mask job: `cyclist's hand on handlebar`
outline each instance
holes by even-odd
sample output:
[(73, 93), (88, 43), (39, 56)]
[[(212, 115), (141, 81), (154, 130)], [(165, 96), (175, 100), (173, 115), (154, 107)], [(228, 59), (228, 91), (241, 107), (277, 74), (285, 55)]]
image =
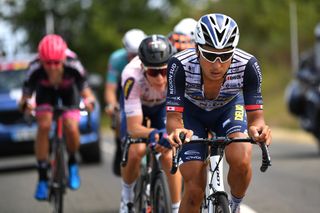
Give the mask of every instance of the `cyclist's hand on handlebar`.
[(249, 129), (249, 134), (253, 139), (254, 141), (259, 142), (264, 142), (268, 147), (271, 143), (272, 139), (271, 130), (269, 126), (265, 125), (260, 127), (254, 126), (250, 126)]
[(18, 103), (19, 109), (22, 112), (28, 114), (32, 114), (32, 112), (34, 108), (28, 99), (24, 100), (22, 100)]
[(87, 97), (89, 98), (84, 98), (83, 100), (86, 110), (89, 110), (87, 111), (92, 112), (94, 108), (95, 103), (95, 99), (92, 97)]
[(163, 138), (161, 138), (167, 134), (164, 131), (164, 130), (153, 129), (149, 134), (149, 145), (152, 147), (154, 147), (155, 151), (159, 152), (164, 153), (170, 150), (169, 149), (169, 148), (164, 145), (166, 144), (162, 143), (163, 144), (157, 143), (163, 140)]
[(180, 129), (176, 129), (168, 136), (168, 140), (172, 147), (177, 147), (181, 145), (182, 145), (183, 141), (181, 141), (180, 136), (181, 133), (185, 135), (185, 139), (184, 142), (188, 142), (190, 141), (194, 131), (182, 128)]
[(119, 111), (119, 105), (117, 104), (106, 104), (105, 109), (104, 109), (106, 114), (110, 117), (112, 118), (112, 116), (117, 112), (115, 111)]

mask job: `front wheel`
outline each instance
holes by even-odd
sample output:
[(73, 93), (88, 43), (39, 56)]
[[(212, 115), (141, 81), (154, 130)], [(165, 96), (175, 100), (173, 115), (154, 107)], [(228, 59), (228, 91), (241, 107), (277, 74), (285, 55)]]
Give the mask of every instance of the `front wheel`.
[(58, 189), (54, 189), (52, 196), (52, 201), (51, 201), (53, 205), (53, 213), (63, 213), (63, 190), (62, 192), (61, 188), (56, 188)]
[(145, 210), (148, 205), (148, 199), (149, 201), (146, 188), (147, 190), (147, 185), (146, 176), (141, 174), (136, 182), (134, 190), (135, 194), (134, 203), (134, 207), (136, 211), (136, 212), (141, 213), (139, 212), (144, 212)]
[(211, 212), (218, 213), (230, 213), (229, 202), (227, 196), (224, 194), (217, 194), (215, 200), (211, 202), (213, 202), (213, 211)]
[(172, 211), (171, 198), (169, 189), (166, 176), (163, 172), (160, 172), (156, 175), (153, 188), (152, 204), (154, 213), (171, 213)]

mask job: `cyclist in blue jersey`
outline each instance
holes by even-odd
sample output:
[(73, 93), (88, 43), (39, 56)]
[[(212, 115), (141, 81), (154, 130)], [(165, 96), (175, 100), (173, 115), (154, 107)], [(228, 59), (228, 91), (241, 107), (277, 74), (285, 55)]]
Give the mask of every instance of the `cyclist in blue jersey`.
[(22, 110), (29, 112), (33, 110), (33, 106), (28, 101), (35, 91), (36, 97), (36, 116), (38, 128), (35, 144), (35, 152), (38, 163), (38, 171), (39, 179), (34, 197), (39, 200), (44, 200), (48, 199), (48, 177), (47, 172), (49, 164), (48, 160), (49, 150), (49, 134), (53, 118), (52, 106), (56, 105), (58, 98), (62, 100), (62, 105), (76, 109), (71, 109), (65, 112), (63, 116), (68, 154), (69, 154), (68, 165), (69, 173), (68, 178), (68, 187), (76, 191), (80, 186), (80, 181), (79, 170), (75, 154), (80, 145), (80, 137), (79, 128), (80, 112), (78, 109), (81, 95), (83, 97), (86, 108), (91, 111), (93, 109), (93, 105), (95, 98), (90, 88), (86, 79), (86, 71), (74, 53), (67, 48), (67, 45), (60, 35), (50, 34), (44, 37), (40, 42), (38, 46), (38, 57), (30, 63), (28, 73), (23, 86), (23, 93), (19, 104)]
[(195, 47), (194, 38), (194, 31), (197, 21), (192, 18), (185, 18), (181, 20), (175, 26), (172, 32), (167, 36), (170, 41), (177, 50), (179, 52), (188, 48), (193, 48)]
[[(217, 136), (227, 136), (231, 138), (251, 136), (256, 141), (271, 144), (271, 131), (265, 122), (263, 111), (263, 102), (261, 92), (262, 75), (258, 61), (254, 56), (242, 50), (237, 48), (239, 37), (239, 30), (236, 22), (230, 17), (223, 14), (214, 13), (202, 16), (198, 21), (195, 31), (195, 38), (196, 48), (183, 51), (172, 57), (168, 64), (168, 80), (167, 103), (167, 128), (170, 144), (176, 147), (183, 142), (178, 138), (181, 132), (186, 134), (186, 142), (196, 137), (203, 138), (208, 138), (208, 130), (212, 131)], [(199, 144), (186, 144), (181, 152), (179, 168), (184, 180), (184, 193), (181, 203), (179, 212), (198, 212), (203, 198), (206, 184), (206, 165), (205, 160), (208, 155), (205, 145)], [(225, 151), (226, 160), (229, 165), (228, 181), (231, 193), (230, 207), (233, 213), (240, 213), (240, 204), (245, 194), (250, 182), (252, 174), (251, 167), (251, 159), (252, 145), (247, 143), (235, 143), (228, 146)]]
[(121, 88), (120, 84), (122, 71), (129, 61), (137, 55), (140, 42), (146, 37), (145, 33), (139, 29), (131, 29), (125, 33), (122, 41), (124, 48), (119, 49), (113, 52), (109, 58), (108, 67), (106, 78), (105, 91), (105, 102), (106, 104), (105, 111), (112, 121), (113, 122), (112, 127), (114, 130), (115, 135), (116, 151), (114, 156), (113, 165), (113, 171), (115, 175), (120, 176), (120, 166), (121, 150), (120, 145), (121, 145), (119, 133), (119, 117), (118, 113), (119, 105), (119, 97)]

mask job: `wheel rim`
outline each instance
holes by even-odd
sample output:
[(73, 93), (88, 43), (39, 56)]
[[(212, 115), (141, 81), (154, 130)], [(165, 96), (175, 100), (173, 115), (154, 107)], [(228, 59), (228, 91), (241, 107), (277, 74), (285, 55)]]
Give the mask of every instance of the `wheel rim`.
[(155, 195), (156, 199), (157, 199), (155, 203), (156, 205), (154, 207), (156, 213), (165, 213), (166, 211), (166, 200), (164, 196), (164, 193), (161, 187), (159, 186), (158, 185), (155, 191)]

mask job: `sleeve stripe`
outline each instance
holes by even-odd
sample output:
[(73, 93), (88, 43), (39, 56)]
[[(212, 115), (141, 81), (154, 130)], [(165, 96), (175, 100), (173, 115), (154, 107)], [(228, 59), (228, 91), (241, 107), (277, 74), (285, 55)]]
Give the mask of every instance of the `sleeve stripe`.
[(166, 111), (171, 112), (181, 112), (182, 113), (184, 111), (184, 107), (174, 106), (166, 106)]
[(258, 110), (263, 109), (263, 105), (246, 105), (245, 108), (247, 110)]

